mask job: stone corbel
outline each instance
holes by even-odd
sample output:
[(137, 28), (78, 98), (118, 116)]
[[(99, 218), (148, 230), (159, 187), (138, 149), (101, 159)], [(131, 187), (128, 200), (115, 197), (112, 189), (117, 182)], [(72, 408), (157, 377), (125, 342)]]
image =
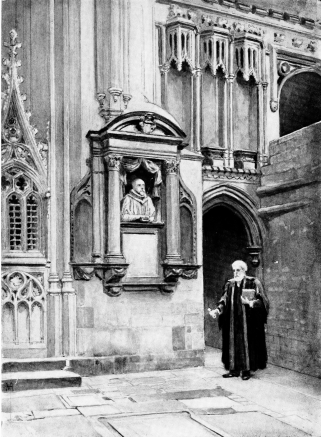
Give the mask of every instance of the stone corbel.
[(72, 263), (73, 267), (73, 275), (75, 280), (80, 280), (89, 281), (95, 276), (101, 280), (103, 284), (103, 290), (105, 294), (112, 297), (116, 297), (120, 295), (123, 290), (122, 278), (126, 275), (127, 269), (129, 264), (120, 262), (111, 264), (107, 263), (93, 264), (95, 263), (88, 263), (82, 264)]
[(104, 271), (103, 284), (103, 289), (104, 293), (111, 297), (116, 297), (120, 295), (123, 289), (122, 280), (125, 275), (127, 271), (128, 264), (122, 264), (118, 265), (114, 264), (116, 265), (109, 266), (107, 270)]
[(95, 269), (93, 268), (89, 268), (77, 266), (76, 265), (73, 269), (73, 275), (75, 280), (82, 280), (89, 281), (95, 274)]
[(196, 279), (198, 274), (198, 269), (202, 266), (191, 264), (171, 264), (163, 263), (164, 273), (164, 282), (170, 284), (175, 287), (177, 284), (180, 277), (184, 279)]
[[(99, 114), (107, 123), (113, 118), (117, 116), (122, 114), (122, 102), (120, 97), (123, 93), (122, 89), (115, 87), (111, 87), (107, 89), (110, 96), (105, 93), (101, 92), (97, 94), (97, 99), (99, 103)], [(123, 95), (123, 103), (126, 109), (131, 96), (128, 94)]]
[(218, 166), (224, 166), (224, 162), (226, 155), (226, 149), (215, 147), (202, 147), (201, 152), (204, 156), (203, 165)]
[(247, 247), (248, 254), (250, 255), (251, 259), (251, 263), (253, 267), (257, 268), (260, 264), (260, 260), (259, 256), (262, 250), (262, 247), (258, 246), (251, 246)]

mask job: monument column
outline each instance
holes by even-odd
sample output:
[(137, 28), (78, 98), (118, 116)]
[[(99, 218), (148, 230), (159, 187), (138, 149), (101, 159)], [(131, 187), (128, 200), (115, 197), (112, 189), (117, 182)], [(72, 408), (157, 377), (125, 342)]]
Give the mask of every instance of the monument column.
[(104, 250), (104, 225), (103, 227), (104, 220), (104, 167), (102, 159), (100, 155), (95, 155), (93, 151), (92, 162), (92, 174), (93, 196), (93, 243), (92, 262), (97, 263), (103, 262)]
[(180, 211), (179, 208), (179, 183), (178, 178), (179, 162), (176, 158), (172, 158), (165, 161), (166, 179), (166, 233), (167, 249), (165, 262), (169, 264), (172, 263), (182, 263), (181, 259), (179, 243), (179, 226), (177, 226), (177, 220), (179, 220)]
[(108, 201), (107, 224), (107, 251), (106, 262), (111, 264), (116, 263), (124, 263), (125, 260), (121, 252), (120, 216), (121, 215), (120, 206), (120, 181), (119, 174), (122, 157), (119, 155), (111, 154), (106, 157), (108, 168)]

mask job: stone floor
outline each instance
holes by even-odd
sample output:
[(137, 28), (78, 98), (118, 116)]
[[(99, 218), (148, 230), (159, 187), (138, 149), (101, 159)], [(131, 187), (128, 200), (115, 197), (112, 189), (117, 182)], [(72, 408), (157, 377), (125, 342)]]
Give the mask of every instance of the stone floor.
[(321, 380), (271, 365), (265, 370), (257, 372), (248, 382), (238, 378), (222, 379), (223, 370), (220, 360), (220, 350), (208, 349), (206, 355), (206, 366), (202, 368), (194, 368), (133, 374), (99, 376), (83, 378), (82, 386), (78, 388), (47, 389), (19, 392), (7, 392), (2, 395), (2, 437), (23, 437), (102, 437), (187, 437), (219, 436), (226, 437), (300, 437), (308, 436), (321, 437)]

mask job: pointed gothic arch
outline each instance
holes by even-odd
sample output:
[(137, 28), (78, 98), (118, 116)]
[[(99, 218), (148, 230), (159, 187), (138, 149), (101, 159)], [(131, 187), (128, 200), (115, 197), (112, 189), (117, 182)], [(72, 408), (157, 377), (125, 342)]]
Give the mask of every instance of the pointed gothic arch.
[(313, 124), (321, 120), (321, 98), (320, 94), (321, 82), (321, 72), (320, 68), (310, 67), (295, 70), (286, 75), (280, 84), (278, 93), (280, 122), (280, 135), (281, 137)]
[(203, 197), (203, 215), (213, 207), (221, 205), (226, 207), (231, 210), (240, 218), (244, 225), (247, 234), (248, 240), (251, 246), (257, 246), (261, 247), (262, 245), (265, 233), (265, 229), (263, 224), (257, 213), (258, 206), (250, 196), (240, 188), (228, 184), (224, 184), (212, 187), (205, 191)]

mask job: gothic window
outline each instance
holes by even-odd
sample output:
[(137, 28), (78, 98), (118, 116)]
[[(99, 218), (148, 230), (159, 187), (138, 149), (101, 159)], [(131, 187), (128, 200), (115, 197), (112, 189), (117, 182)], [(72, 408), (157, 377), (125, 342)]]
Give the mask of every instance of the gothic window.
[(21, 251), (25, 252), (37, 250), (40, 250), (40, 224), (41, 220), (40, 201), (35, 184), (20, 171), (16, 172), (10, 172), (6, 171), (3, 177), (2, 186), (2, 194), (4, 198), (5, 216), (7, 235), (6, 247), (10, 252), (15, 251)]
[(35, 195), (32, 194), (27, 197), (27, 210), (26, 214), (27, 222), (27, 250), (33, 250), (37, 248), (38, 234), (38, 203)]
[(21, 243), (21, 232), (22, 228), (21, 217), (21, 205), (19, 197), (16, 195), (11, 195), (8, 202), (9, 206), (9, 232), (10, 250), (22, 250)]

